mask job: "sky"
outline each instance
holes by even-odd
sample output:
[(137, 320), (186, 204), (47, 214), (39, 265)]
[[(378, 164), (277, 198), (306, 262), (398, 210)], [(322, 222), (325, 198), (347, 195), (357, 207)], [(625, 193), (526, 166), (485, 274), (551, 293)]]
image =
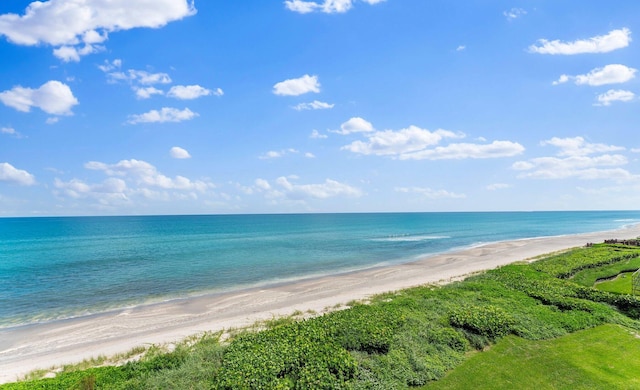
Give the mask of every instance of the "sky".
[(120, 215), (343, 212), (504, 211), (637, 209), (640, 203), (639, 56), (640, 1), (625, 0), (609, 3), (579, 0), (500, 1), (400, 0), (252, 0), (234, 1), (140, 0), (52, 0), (36, 2), (16, 0), (0, 2), (0, 216)]

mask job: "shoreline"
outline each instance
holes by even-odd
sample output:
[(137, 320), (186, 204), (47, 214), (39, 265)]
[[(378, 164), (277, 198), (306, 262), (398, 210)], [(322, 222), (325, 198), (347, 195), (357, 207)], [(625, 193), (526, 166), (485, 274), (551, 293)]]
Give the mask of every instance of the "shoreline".
[(320, 313), (326, 309), (355, 300), (362, 300), (377, 294), (428, 284), (448, 282), (459, 279), (471, 274), (519, 261), (529, 260), (541, 255), (584, 245), (589, 242), (598, 243), (611, 238), (626, 239), (640, 236), (640, 224), (609, 231), (521, 239), (508, 241), (499, 241), (433, 255), (407, 263), (386, 265), (333, 275), (320, 276), (239, 290), (181, 298), (67, 319), (0, 329), (0, 384), (17, 380), (33, 370), (74, 363), (102, 355), (110, 356), (128, 351), (140, 345), (173, 343), (198, 333), (250, 326), (258, 321), (291, 314), (295, 311), (312, 311)]

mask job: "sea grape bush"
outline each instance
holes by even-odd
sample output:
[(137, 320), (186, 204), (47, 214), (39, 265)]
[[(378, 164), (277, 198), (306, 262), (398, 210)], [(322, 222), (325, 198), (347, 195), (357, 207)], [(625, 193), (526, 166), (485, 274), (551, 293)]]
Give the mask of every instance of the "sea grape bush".
[(450, 322), (453, 326), (469, 330), (492, 339), (505, 335), (511, 332), (511, 328), (514, 324), (514, 320), (504, 309), (492, 305), (478, 306), (468, 305), (457, 309), (452, 312), (449, 318)]

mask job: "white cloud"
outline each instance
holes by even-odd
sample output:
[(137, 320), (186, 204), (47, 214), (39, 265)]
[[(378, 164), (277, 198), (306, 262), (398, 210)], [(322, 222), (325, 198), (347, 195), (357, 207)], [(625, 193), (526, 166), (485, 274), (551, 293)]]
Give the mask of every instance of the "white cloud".
[(59, 117), (50, 117), (46, 119), (45, 123), (51, 125), (52, 125), (59, 122)]
[(595, 105), (607, 106), (611, 105), (611, 103), (616, 101), (627, 102), (634, 100), (635, 96), (633, 92), (625, 90), (615, 90), (611, 89), (606, 92), (602, 94), (598, 95), (597, 99), (598, 103)]
[(309, 198), (324, 199), (339, 196), (358, 197), (362, 196), (362, 191), (359, 189), (331, 179), (326, 179), (323, 183), (313, 184), (307, 184), (301, 185), (291, 183), (287, 177), (279, 177), (276, 182), (284, 192), (284, 194), (287, 198), (295, 200), (303, 200)]
[(631, 32), (627, 27), (622, 29), (612, 30), (608, 34), (571, 42), (563, 42), (559, 40), (549, 41), (545, 39), (538, 40), (538, 44), (529, 46), (529, 51), (533, 53), (543, 54), (562, 55), (570, 55), (588, 53), (604, 53), (629, 46), (631, 39)]
[(594, 143), (588, 143), (583, 137), (577, 136), (579, 137), (567, 138), (563, 138), (555, 137), (541, 142), (541, 146), (550, 145), (558, 148), (561, 150), (556, 154), (559, 156), (583, 156), (593, 154), (620, 151), (625, 149), (624, 147)]
[(417, 160), (427, 159), (431, 160), (452, 159), (481, 159), (492, 158), (511, 157), (521, 154), (525, 149), (521, 144), (509, 141), (494, 141), (489, 144), (480, 144), (462, 143), (450, 144), (446, 146), (440, 146), (433, 149), (428, 149), (411, 153), (405, 153), (399, 156), (399, 159), (404, 160), (412, 159)]
[(122, 65), (122, 60), (120, 59), (116, 59), (110, 62), (107, 60), (105, 60), (103, 65), (99, 65), (98, 68), (102, 71), (106, 73), (116, 69), (120, 69)]
[(55, 193), (58, 195), (64, 195), (74, 199), (93, 198), (97, 200), (102, 204), (111, 204), (115, 202), (129, 201), (127, 194), (130, 192), (125, 181), (119, 178), (107, 178), (102, 183), (94, 184), (88, 184), (81, 180), (75, 179), (65, 182), (57, 178), (54, 181)]
[(11, 43), (28, 46), (45, 45), (53, 46), (55, 55), (65, 61), (78, 61), (80, 57), (104, 49), (97, 45), (106, 41), (109, 33), (143, 27), (150, 28), (159, 28), (170, 22), (182, 19), (196, 13), (193, 3), (186, 0), (161, 0), (132, 2), (128, 0), (85, 0), (81, 1), (51, 0), (32, 2), (26, 9), (23, 15), (9, 13), (0, 15), (0, 35), (4, 35)]
[(273, 159), (280, 158), (288, 154), (298, 154), (299, 152), (298, 150), (291, 148), (287, 149), (286, 149), (278, 151), (269, 151), (266, 153), (260, 156), (259, 158), (264, 160), (269, 159)]
[(191, 158), (191, 156), (188, 151), (180, 147), (175, 146), (170, 149), (170, 156), (176, 159), (187, 159)]
[(295, 106), (292, 108), (299, 111), (304, 110), (313, 110), (326, 109), (330, 109), (334, 107), (334, 104), (330, 104), (325, 102), (317, 101), (319, 100), (314, 100), (313, 102), (307, 103), (301, 103)]
[(186, 86), (178, 85), (171, 88), (167, 94), (167, 96), (178, 99), (185, 100), (189, 100), (199, 98), (199, 97), (211, 95), (214, 92), (198, 85), (190, 85)]
[(502, 189), (510, 188), (511, 186), (511, 185), (503, 183), (495, 183), (487, 186), (486, 189), (490, 191), (494, 191)]
[(20, 138), (21, 136), (21, 134), (11, 127), (4, 127), (0, 128), (0, 134), (5, 134)]
[(369, 135), (367, 141), (356, 141), (342, 148), (355, 153), (369, 155), (401, 155), (422, 150), (430, 146), (438, 144), (444, 138), (453, 138), (458, 137), (452, 132), (444, 130), (439, 130), (432, 132), (413, 125), (407, 128), (397, 131), (389, 130), (379, 131)]
[(211, 182), (199, 180), (193, 181), (183, 176), (178, 175), (173, 178), (166, 176), (158, 171), (155, 166), (147, 162), (140, 160), (132, 159), (130, 160), (122, 160), (115, 164), (107, 164), (100, 162), (92, 161), (85, 164), (86, 169), (102, 171), (109, 176), (115, 176), (130, 180), (136, 185), (140, 187), (154, 187), (163, 189), (180, 190), (194, 190), (200, 192), (204, 192), (209, 189), (215, 187)]
[(466, 46), (464, 45), (459, 45), (456, 49), (456, 51), (464, 51), (466, 48)]
[(310, 135), (310, 138), (315, 139), (325, 139), (329, 137), (325, 134), (323, 134), (319, 133), (315, 128)]
[(628, 159), (620, 154), (605, 154), (626, 149), (620, 146), (587, 143), (582, 137), (568, 138), (559, 138), (555, 137), (540, 144), (545, 145), (551, 145), (558, 148), (557, 157), (540, 157), (531, 159), (527, 161), (519, 161), (513, 164), (511, 168), (524, 172), (518, 176), (524, 178), (556, 179), (577, 178), (586, 180), (603, 179), (620, 180), (618, 181), (638, 180), (640, 176), (632, 174), (626, 170), (618, 167), (628, 164)]
[(394, 189), (396, 192), (405, 193), (416, 193), (421, 195), (429, 199), (459, 199), (466, 198), (466, 194), (459, 194), (451, 192), (444, 190), (434, 190), (430, 188), (412, 187), (398, 187)]
[(272, 159), (279, 158), (283, 156), (283, 153), (278, 151), (269, 151), (263, 155), (262, 155), (258, 158), (263, 159)]
[(565, 83), (569, 81), (571, 77), (565, 74), (564, 74), (562, 75), (561, 75), (557, 81), (555, 81), (551, 84), (556, 85), (557, 85)]
[(143, 85), (168, 84), (172, 82), (170, 76), (166, 73), (160, 72), (156, 73), (152, 73), (145, 71), (141, 70), (129, 69), (126, 73), (121, 71), (108, 73), (111, 82), (122, 81), (126, 81), (136, 83)]
[(311, 92), (318, 93), (320, 92), (320, 84), (318, 81), (318, 76), (311, 76), (307, 74), (297, 79), (290, 79), (277, 83), (273, 87), (273, 93), (282, 96), (296, 96)]
[(612, 65), (607, 65), (603, 68), (597, 68), (588, 73), (589, 74), (575, 76), (575, 84), (582, 85), (586, 84), (592, 86), (597, 86), (609, 84), (624, 83), (634, 78), (637, 70), (620, 64), (610, 64)]
[(307, 158), (316, 158), (316, 157), (313, 153), (309, 152), (307, 152), (303, 155)]
[(360, 117), (352, 117), (347, 121), (341, 124), (340, 130), (331, 131), (343, 135), (353, 134), (352, 133), (370, 132), (374, 131), (373, 125), (371, 123)]
[(255, 180), (255, 184), (258, 189), (265, 190), (270, 190), (271, 188), (271, 187), (268, 181), (263, 179), (259, 179), (261, 178)]
[[(436, 147), (442, 140), (464, 138), (464, 134), (441, 129), (435, 131), (431, 131), (412, 125), (407, 128), (396, 131), (395, 130), (373, 131), (373, 126), (360, 118), (351, 118), (353, 119), (343, 124), (342, 129), (333, 132), (344, 134), (349, 134), (358, 131), (364, 133), (365, 140), (358, 140), (340, 148), (359, 154), (368, 155), (389, 156), (403, 160), (415, 159), (420, 160), (424, 159), (435, 160), (441, 159), (492, 158), (514, 156), (523, 152), (525, 148), (520, 144), (509, 141), (495, 141), (489, 144), (457, 143)], [(348, 124), (363, 124), (359, 122), (364, 121), (367, 126), (344, 126)], [(351, 121), (356, 119), (360, 121)]]
[(620, 64), (611, 64), (601, 68), (595, 68), (586, 74), (573, 76), (565, 75), (561, 75), (559, 79), (552, 84), (556, 85), (568, 82), (568, 81), (573, 79), (576, 85), (580, 85), (599, 86), (603, 85), (624, 83), (634, 78), (637, 70)]
[(514, 20), (527, 14), (527, 11), (521, 8), (511, 8), (510, 10), (506, 11), (503, 12), (503, 15), (510, 21)]
[(163, 91), (158, 89), (154, 87), (143, 87), (139, 88), (134, 88), (134, 90), (138, 99), (147, 99), (151, 97), (153, 95), (163, 95), (164, 93)]
[[(357, 0), (325, 0), (321, 3), (312, 1), (292, 0), (288, 0), (284, 2), (287, 9), (291, 11), (303, 14), (314, 12), (333, 13), (344, 13), (350, 10), (353, 7), (353, 3)], [(363, 2), (372, 5), (378, 4), (386, 0), (360, 0)]]
[(81, 48), (69, 46), (63, 46), (53, 50), (53, 55), (65, 62), (79, 62), (82, 56), (84, 56), (106, 50), (105, 49), (104, 46), (86, 44)]
[(143, 123), (153, 123), (176, 122), (191, 120), (199, 115), (187, 108), (181, 110), (174, 108), (163, 107), (160, 111), (156, 110), (152, 110), (146, 113), (135, 115), (131, 115), (128, 123), (132, 124)]
[(5, 163), (0, 163), (0, 181), (2, 181), (16, 184), (26, 186), (35, 185), (35, 176), (25, 170), (18, 169), (8, 163), (4, 162)]
[(47, 82), (36, 89), (28, 88), (17, 86), (9, 90), (0, 93), (0, 100), (6, 105), (23, 112), (29, 112), (32, 107), (36, 107), (49, 114), (56, 115), (72, 115), (71, 108), (79, 103), (69, 86), (59, 81), (52, 80)]
[(216, 96), (222, 96), (224, 95), (224, 91), (220, 88), (218, 88), (212, 93)]

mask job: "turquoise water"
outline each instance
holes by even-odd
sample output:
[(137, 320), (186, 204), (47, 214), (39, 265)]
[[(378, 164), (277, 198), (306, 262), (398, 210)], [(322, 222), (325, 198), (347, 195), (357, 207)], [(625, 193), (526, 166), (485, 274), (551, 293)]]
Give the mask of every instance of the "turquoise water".
[(495, 241), (608, 230), (640, 222), (640, 211), (605, 211), (599, 212), (431, 213), (257, 215), (10, 218), (0, 219), (0, 328), (72, 317), (134, 305), (205, 293), (226, 291), (413, 260), (428, 255)]

